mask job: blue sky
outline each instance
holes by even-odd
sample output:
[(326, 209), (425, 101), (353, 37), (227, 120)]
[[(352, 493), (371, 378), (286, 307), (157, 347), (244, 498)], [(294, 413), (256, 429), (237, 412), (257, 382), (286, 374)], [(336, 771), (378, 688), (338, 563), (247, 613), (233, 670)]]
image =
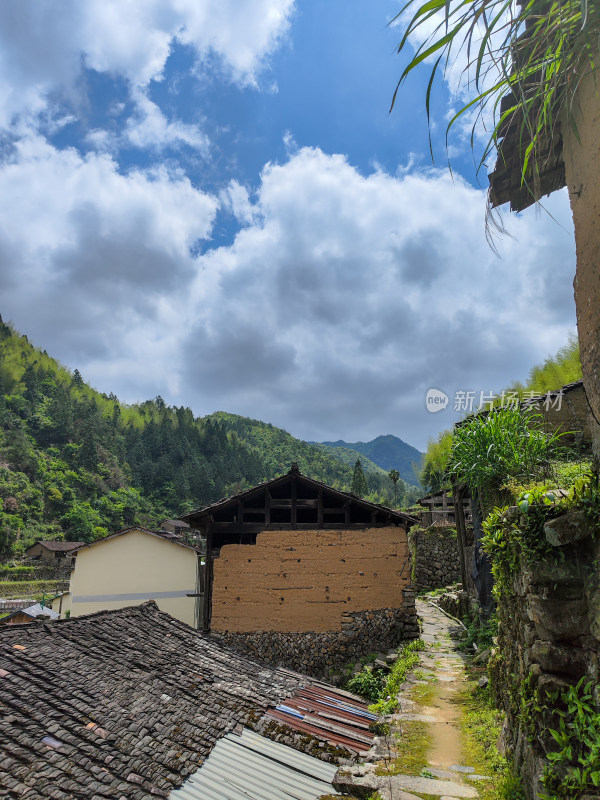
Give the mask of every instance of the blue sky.
[(484, 241), (485, 171), (477, 179), (466, 130), (458, 129), (452, 140), (454, 179), (448, 174), (444, 144), (448, 115), (467, 94), (453, 95), (456, 78), (435, 85), (432, 136), (437, 165), (431, 166), (424, 101), (427, 69), (407, 81), (391, 114), (389, 105), (403, 62), (395, 53), (403, 25), (387, 25), (401, 6), (392, 0), (350, 4), (335, 0), (148, 0), (144, 4), (111, 0), (6, 0), (0, 7), (0, 313), (33, 341), (102, 390), (130, 403), (160, 394), (169, 404), (188, 405), (199, 415), (222, 409), (270, 421), (303, 438), (359, 440), (390, 432), (419, 447), (455, 418), (450, 408), (433, 416), (425, 410), (424, 394), (432, 386), (446, 392), (500, 390), (564, 343), (575, 324), (572, 294), (574, 246), (568, 202), (563, 192), (546, 201), (554, 219), (534, 210), (505, 219), (511, 234), (499, 241), (500, 260)]

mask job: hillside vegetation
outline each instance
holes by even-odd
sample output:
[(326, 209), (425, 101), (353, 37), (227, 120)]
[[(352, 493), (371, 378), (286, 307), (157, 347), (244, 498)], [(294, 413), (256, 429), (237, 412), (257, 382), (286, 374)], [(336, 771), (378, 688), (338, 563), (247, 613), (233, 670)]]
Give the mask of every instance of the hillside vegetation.
[(332, 448), (349, 450), (360, 455), (361, 459), (367, 458), (386, 472), (394, 469), (398, 471), (402, 480), (409, 484), (418, 483), (414, 472), (420, 468), (423, 454), (418, 450), (394, 435), (389, 434), (379, 436), (368, 442), (361, 442), (349, 443), (342, 440), (322, 442), (322, 445)]
[[(580, 380), (582, 376), (578, 340), (572, 335), (566, 345), (559, 349), (555, 355), (549, 357), (542, 363), (532, 367), (526, 382), (516, 382), (507, 388), (506, 392), (516, 392), (520, 397), (543, 394), (560, 389), (564, 385)], [(452, 452), (453, 439), (452, 430), (441, 431), (438, 437), (429, 441), (423, 460), (423, 465), (420, 476), (422, 485), (429, 491), (436, 491), (444, 485), (446, 469)]]
[(565, 385), (582, 379), (582, 371), (580, 359), (579, 345), (576, 335), (572, 335), (566, 345), (559, 349), (555, 356), (550, 356), (542, 363), (534, 366), (530, 371), (527, 381), (523, 383), (517, 382), (509, 389), (520, 393), (533, 392), (540, 395), (550, 391), (558, 390)]
[[(353, 467), (273, 426), (234, 415), (219, 413), (196, 419), (189, 408), (167, 406), (160, 397), (135, 405), (125, 405), (114, 395), (101, 394), (87, 385), (77, 370), (71, 372), (0, 320), (0, 560), (5, 560), (41, 537), (90, 541), (131, 524), (154, 526), (160, 518), (175, 516), (279, 475), (296, 460), (305, 474), (348, 491), (352, 482)], [(391, 504), (394, 489), (384, 471), (369, 483), (370, 500)]]

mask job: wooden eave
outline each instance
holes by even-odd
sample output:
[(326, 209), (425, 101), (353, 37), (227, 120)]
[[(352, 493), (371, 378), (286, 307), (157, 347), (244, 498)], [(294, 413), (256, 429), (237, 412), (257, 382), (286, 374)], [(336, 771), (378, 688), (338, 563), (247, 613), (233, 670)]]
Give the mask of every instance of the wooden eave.
[[(497, 158), (494, 170), (489, 176), (489, 203), (494, 208), (509, 202), (512, 211), (521, 211), (535, 203), (542, 197), (562, 188), (566, 185), (565, 167), (563, 155), (563, 140), (560, 121), (555, 118), (552, 130), (538, 141), (535, 162), (532, 157), (524, 176), (523, 169), (525, 154), (532, 141), (522, 115), (518, 110), (507, 117), (498, 132)], [(499, 118), (518, 102), (513, 92), (509, 92), (500, 100)], [(525, 30), (518, 39), (523, 46), (522, 52), (526, 52), (526, 42), (529, 35), (529, 26), (526, 22)], [(536, 14), (543, 13), (544, 0), (541, 0), (536, 9)], [(517, 0), (519, 5), (523, 5), (524, 0)], [(516, 50), (512, 58), (519, 57)], [(522, 91), (527, 92), (529, 87), (525, 86)]]
[[(294, 468), (287, 473), (243, 492), (183, 515), (181, 519), (196, 527), (206, 530), (210, 527), (211, 531), (256, 533), (268, 529), (280, 530), (325, 528), (332, 529), (380, 527), (391, 524), (402, 525), (408, 528), (418, 522), (413, 516), (362, 499), (350, 493), (335, 489), (322, 482), (309, 478)], [(283, 498), (272, 497), (272, 491), (291, 481), (291, 496)], [(299, 484), (312, 488), (317, 496), (308, 498), (298, 497), (296, 489)], [(324, 504), (323, 494), (334, 495), (339, 505), (330, 508)], [(361, 508), (363, 518), (359, 523), (352, 520), (351, 507)], [(219, 521), (218, 517), (231, 510), (235, 512), (236, 518), (228, 521)], [(264, 494), (264, 504), (255, 508), (246, 504)], [(289, 521), (278, 517), (278, 511), (285, 512), (292, 512)], [(263, 520), (244, 520), (245, 516), (264, 516)], [(311, 517), (310, 521), (303, 519), (303, 512)], [(331, 519), (343, 515), (345, 520)]]

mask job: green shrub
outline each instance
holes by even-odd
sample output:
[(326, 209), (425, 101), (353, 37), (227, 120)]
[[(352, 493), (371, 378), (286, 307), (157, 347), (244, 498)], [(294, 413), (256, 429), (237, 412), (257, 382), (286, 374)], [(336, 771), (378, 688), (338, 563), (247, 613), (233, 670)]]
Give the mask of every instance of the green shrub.
[(541, 709), (549, 713), (556, 722), (557, 727), (548, 729), (556, 748), (547, 752), (547, 765), (544, 772), (543, 783), (548, 793), (544, 797), (548, 800), (571, 800), (584, 794), (597, 796), (600, 785), (600, 712), (594, 698), (594, 682), (582, 678), (576, 686), (571, 686), (563, 691), (548, 694), (548, 704)]
[(369, 666), (365, 666), (361, 672), (351, 678), (347, 685), (350, 691), (360, 695), (371, 701), (378, 700), (385, 684), (382, 671), (374, 670)]
[(419, 661), (418, 651), (425, 649), (426, 645), (422, 640), (418, 639), (402, 645), (397, 650), (399, 656), (392, 666), (390, 673), (386, 676), (383, 670), (379, 670), (369, 665), (365, 666), (362, 671), (353, 677), (347, 684), (347, 688), (373, 702), (369, 709), (374, 712), (383, 714), (392, 713), (397, 706), (397, 693), (407, 674)]
[(532, 411), (515, 408), (504, 408), (490, 413), (476, 415), (455, 430), (451, 455), (448, 466), (448, 472), (456, 476), (459, 481), (467, 484), (472, 492), (477, 492), (484, 517), (493, 507), (510, 501), (510, 494), (506, 488), (508, 481), (530, 482), (551, 475), (550, 461), (559, 451), (560, 434), (545, 432), (542, 428), (543, 416)]

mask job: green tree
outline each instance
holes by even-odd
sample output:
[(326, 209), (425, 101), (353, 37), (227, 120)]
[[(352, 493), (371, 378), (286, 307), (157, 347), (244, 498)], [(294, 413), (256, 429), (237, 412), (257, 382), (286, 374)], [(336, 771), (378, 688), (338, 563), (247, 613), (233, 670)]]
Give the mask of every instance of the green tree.
[[(397, 506), (398, 502), (398, 484), (400, 480), (400, 473), (395, 469), (391, 469), (388, 474), (390, 479), (393, 484), (394, 492), (394, 506)], [(402, 484), (401, 488), (404, 489), (404, 483), (400, 482)]]
[(419, 477), (421, 483), (428, 493), (440, 490), (446, 482), (446, 471), (452, 448), (452, 431), (442, 431), (436, 440), (430, 440), (423, 458), (423, 465)]
[(74, 502), (68, 512), (62, 517), (61, 521), (66, 531), (66, 539), (72, 541), (80, 541), (89, 542), (98, 537), (108, 533), (107, 529), (102, 526), (103, 521), (98, 511), (93, 508), (87, 500), (82, 502)]
[(362, 467), (360, 459), (357, 459), (355, 463), (353, 476), (350, 490), (352, 494), (354, 494), (362, 498), (368, 493), (368, 486)]
[[(596, 462), (600, 461), (600, 280), (600, 227), (597, 223), (597, 198), (600, 193), (600, 120), (596, 71), (600, 37), (600, 6), (590, 0), (561, 0), (557, 2), (497, 0), (465, 0), (451, 4), (445, 0), (408, 0), (397, 18), (411, 14), (397, 51), (404, 52), (416, 40), (422, 39), (402, 73), (392, 100), (392, 108), (400, 87), (407, 76), (424, 63), (432, 64), (425, 100), (429, 117), (431, 91), (436, 74), (455, 67), (458, 54), (466, 56), (466, 79), (476, 95), (451, 118), (447, 130), (473, 110), (477, 112), (477, 121), (487, 109), (493, 110), (494, 124), (480, 162), (481, 167), (495, 148), (499, 150), (499, 166), (511, 173), (520, 173), (521, 188), (527, 189), (531, 202), (565, 184), (569, 187), (575, 232), (577, 263), (574, 285), (582, 371), (586, 392), (595, 421), (592, 432)], [(541, 181), (548, 163), (556, 164), (557, 150), (564, 163), (565, 180), (550, 176), (546, 185)], [(491, 204), (513, 201), (511, 189), (507, 197), (491, 194)], [(530, 203), (518, 201), (517, 210)]]

